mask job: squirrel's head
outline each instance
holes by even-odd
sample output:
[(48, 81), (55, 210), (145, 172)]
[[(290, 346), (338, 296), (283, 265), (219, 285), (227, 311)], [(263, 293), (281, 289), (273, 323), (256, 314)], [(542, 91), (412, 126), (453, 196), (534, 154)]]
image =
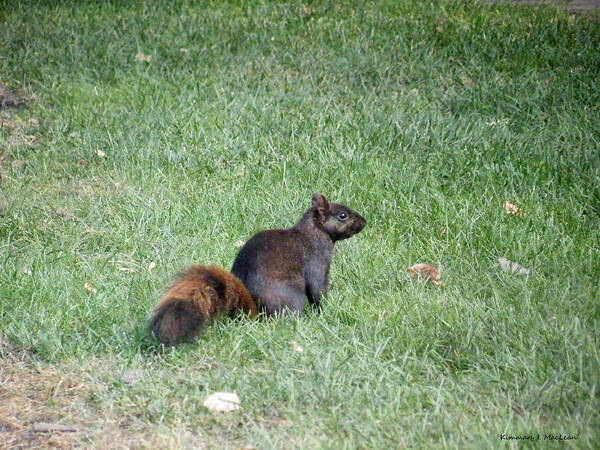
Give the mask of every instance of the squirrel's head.
[(346, 239), (360, 232), (366, 225), (366, 219), (359, 214), (354, 210), (342, 204), (330, 202), (321, 194), (313, 194), (312, 201), (312, 205), (314, 209), (314, 216), (317, 227), (325, 231), (333, 241)]

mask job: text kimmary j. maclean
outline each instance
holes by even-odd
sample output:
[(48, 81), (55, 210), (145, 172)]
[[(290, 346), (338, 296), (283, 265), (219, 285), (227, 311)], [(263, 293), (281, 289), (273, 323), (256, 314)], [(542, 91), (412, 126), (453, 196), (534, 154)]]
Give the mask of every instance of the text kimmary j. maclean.
[(578, 438), (572, 435), (554, 434), (542, 434), (544, 435), (536, 434), (510, 435), (508, 434), (500, 434), (499, 436), (501, 440), (525, 440), (529, 441), (544, 440), (560, 440), (558, 441), (574, 440)]

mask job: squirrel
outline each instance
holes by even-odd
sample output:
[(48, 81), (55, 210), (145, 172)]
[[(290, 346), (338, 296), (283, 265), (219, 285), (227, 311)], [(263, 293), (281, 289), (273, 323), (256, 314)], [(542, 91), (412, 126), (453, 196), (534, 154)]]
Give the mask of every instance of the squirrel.
[(174, 345), (190, 340), (198, 334), (205, 323), (219, 316), (233, 316), (242, 312), (254, 317), (261, 312), (267, 315), (301, 314), (307, 300), (320, 311), (321, 297), (327, 294), (329, 283), (329, 270), (334, 244), (338, 240), (346, 239), (360, 232), (366, 226), (366, 219), (349, 207), (338, 203), (330, 202), (321, 194), (313, 194), (312, 205), (295, 225), (287, 229), (261, 231), (249, 239), (238, 253), (230, 273), (216, 266), (193, 266), (176, 279), (157, 305), (149, 323), (150, 330), (159, 341), (166, 345)]

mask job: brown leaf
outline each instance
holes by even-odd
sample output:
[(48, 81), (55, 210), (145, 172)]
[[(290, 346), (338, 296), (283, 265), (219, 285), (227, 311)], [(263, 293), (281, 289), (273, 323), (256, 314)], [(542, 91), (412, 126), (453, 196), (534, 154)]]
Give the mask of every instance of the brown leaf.
[(93, 294), (97, 293), (97, 289), (93, 287), (93, 285), (89, 282), (85, 282), (84, 285), (84, 289), (89, 292)]
[(466, 77), (461, 80), (463, 85), (464, 86), (470, 88), (474, 87), (475, 83), (474, 82), (471, 78)]
[(518, 206), (507, 201), (503, 204), (504, 211), (505, 209), (506, 214), (513, 215), (520, 215), (520, 210)]
[(407, 271), (411, 277), (424, 280), (429, 281), (438, 286), (444, 286), (444, 283), (441, 282), (441, 274), (439, 270), (435, 267), (429, 264), (424, 263), (421, 263), (411, 266)]

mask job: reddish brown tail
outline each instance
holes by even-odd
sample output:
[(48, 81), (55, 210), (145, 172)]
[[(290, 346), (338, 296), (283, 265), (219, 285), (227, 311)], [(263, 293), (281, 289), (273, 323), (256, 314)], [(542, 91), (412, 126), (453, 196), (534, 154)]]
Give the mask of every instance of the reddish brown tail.
[(216, 266), (201, 266), (197, 265), (190, 268), (177, 279), (166, 292), (154, 311), (149, 323), (150, 329), (159, 341), (166, 345), (176, 345), (182, 342), (191, 340), (199, 333), (204, 325), (210, 320), (223, 315), (232, 315), (241, 311), (252, 317), (258, 314), (256, 303), (241, 281), (230, 273)]

